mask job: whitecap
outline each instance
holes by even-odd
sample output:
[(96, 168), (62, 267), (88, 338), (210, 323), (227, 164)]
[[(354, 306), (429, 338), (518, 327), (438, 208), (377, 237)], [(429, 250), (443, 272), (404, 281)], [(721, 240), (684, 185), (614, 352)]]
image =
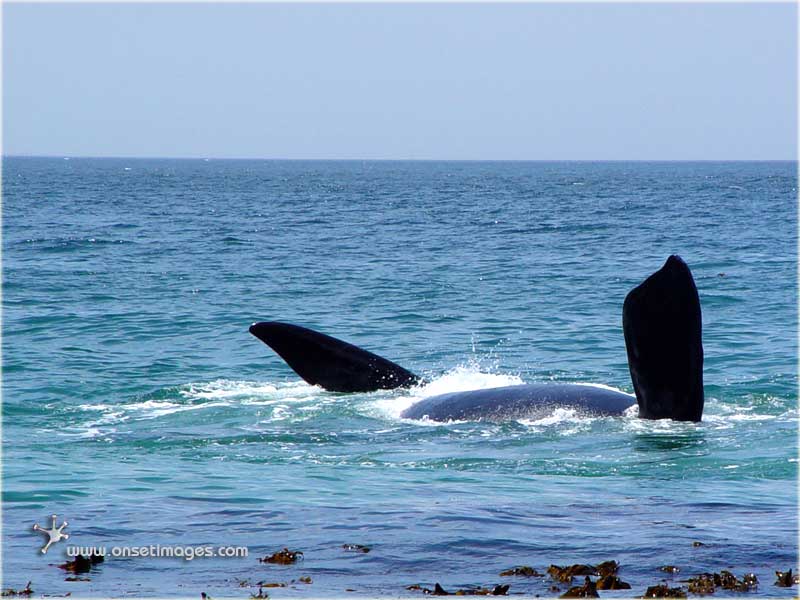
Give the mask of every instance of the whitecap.
[(536, 419), (522, 419), (518, 421), (522, 424), (529, 426), (544, 426), (559, 425), (565, 423), (572, 423), (576, 421), (587, 422), (594, 419), (582, 413), (574, 408), (566, 407), (555, 407), (551, 413)]
[[(482, 389), (488, 389), (513, 385), (524, 383), (519, 376), (482, 372), (475, 366), (458, 366), (433, 380), (422, 385), (410, 389), (408, 395), (386, 397), (386, 392), (380, 393), (380, 398), (371, 403), (371, 408), (378, 412), (382, 416), (394, 419), (399, 419), (402, 412), (414, 404), (426, 398), (443, 394)], [(416, 423), (429, 423), (435, 425), (441, 424), (431, 421), (423, 420)]]

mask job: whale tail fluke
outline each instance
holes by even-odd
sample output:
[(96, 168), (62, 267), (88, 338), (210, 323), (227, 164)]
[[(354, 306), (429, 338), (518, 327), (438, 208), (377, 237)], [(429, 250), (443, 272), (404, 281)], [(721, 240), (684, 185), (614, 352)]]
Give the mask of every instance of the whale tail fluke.
[(701, 421), (704, 403), (702, 329), (699, 295), (689, 267), (680, 257), (672, 254), (661, 268), (628, 294), (623, 304), (623, 328), (631, 376), (639, 408), (639, 417), (651, 419), (667, 418), (684, 421)]
[(272, 348), (302, 379), (313, 385), (318, 385), (329, 391), (342, 392), (365, 392), (414, 386), (422, 380), (411, 372), (388, 360), (336, 338), (300, 326), (279, 322), (262, 322), (251, 325), (249, 332)]

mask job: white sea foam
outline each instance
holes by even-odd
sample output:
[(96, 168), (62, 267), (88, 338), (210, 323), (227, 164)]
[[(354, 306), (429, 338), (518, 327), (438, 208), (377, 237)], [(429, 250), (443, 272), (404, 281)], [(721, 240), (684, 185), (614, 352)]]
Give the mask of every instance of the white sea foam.
[(320, 388), (303, 382), (269, 383), (263, 382), (219, 379), (213, 381), (188, 384), (177, 389), (172, 398), (132, 400), (115, 404), (110, 403), (80, 404), (77, 408), (91, 414), (78, 435), (73, 431), (66, 431), (62, 435), (86, 437), (100, 437), (114, 431), (113, 426), (121, 423), (153, 420), (177, 414), (236, 406), (265, 406), (273, 408), (265, 419), (260, 413), (257, 423), (261, 425), (296, 417), (301, 410), (304, 418), (310, 418), (319, 407), (341, 400), (338, 396), (328, 394)]
[(515, 385), (523, 383), (519, 376), (480, 372), (476, 367), (459, 366), (428, 383), (411, 389), (408, 395), (399, 396), (383, 397), (374, 401), (371, 406), (381, 415), (393, 419), (399, 419), (402, 412), (417, 402), (426, 398), (443, 394), (463, 391), (494, 388)]
[(106, 411), (114, 408), (109, 405), (105, 404), (83, 404), (78, 406), (79, 409), (86, 411)]
[(575, 382), (574, 385), (579, 385), (602, 389), (619, 393), (629, 396), (633, 399), (635, 399), (635, 395), (624, 391), (618, 388), (604, 384), (597, 383), (591, 382)]
[(231, 405), (235, 404), (265, 406), (273, 405), (300, 404), (321, 400), (325, 393), (320, 387), (310, 385), (302, 381), (289, 382), (273, 384), (263, 382), (230, 380), (220, 380), (204, 383), (190, 384), (179, 392), (182, 397), (188, 401), (205, 400), (221, 401)]
[(734, 414), (728, 417), (728, 420), (737, 421), (759, 421), (772, 420), (777, 417), (774, 415), (755, 414), (741, 413), (737, 413), (739, 414)]
[(565, 407), (555, 407), (552, 412), (539, 418), (529, 419), (520, 419), (519, 422), (530, 427), (559, 425), (567, 423), (574, 423), (577, 421), (585, 422), (592, 419), (585, 414), (573, 408)]
[(649, 419), (632, 418), (623, 420), (623, 430), (638, 433), (671, 434), (684, 433), (695, 429), (699, 426), (697, 423), (684, 421), (675, 421), (668, 419), (661, 419), (655, 420)]
[(639, 410), (638, 404), (634, 404), (634, 405), (626, 409), (623, 413), (623, 417), (628, 419), (633, 418), (638, 418)]
[[(298, 418), (302, 420), (315, 417), (321, 407), (355, 401), (300, 381), (272, 383), (255, 381), (217, 379), (212, 381), (188, 384), (175, 390), (170, 398), (133, 400), (119, 403), (106, 402), (77, 405), (78, 410), (87, 412), (86, 419), (77, 430), (65, 431), (64, 436), (99, 437), (114, 431), (113, 426), (123, 423), (163, 418), (174, 414), (235, 406), (269, 407), (259, 413), (253, 423), (260, 427), (272, 422)], [(423, 385), (407, 390), (382, 390), (354, 399), (368, 414), (382, 419), (399, 420), (402, 412), (417, 402), (441, 394), (518, 385), (524, 383), (519, 376), (481, 371), (478, 365), (457, 367)], [(730, 429), (740, 423), (767, 421), (787, 416), (758, 413), (753, 405), (739, 406), (728, 404), (709, 398), (706, 403), (706, 412), (701, 423), (685, 423), (666, 420), (653, 421), (638, 419), (638, 408), (635, 404), (623, 414), (622, 429), (633, 432), (680, 433), (695, 428)], [(599, 418), (583, 411), (567, 407), (556, 407), (552, 410), (517, 422), (534, 430), (563, 429), (564, 436), (582, 430)], [(621, 390), (607, 385), (587, 382), (576, 382), (576, 384), (625, 393)], [(439, 426), (437, 422), (427, 421), (430, 425)]]
[(480, 389), (488, 389), (520, 384), (524, 383), (520, 377), (513, 375), (481, 372), (476, 368), (471, 367), (459, 366), (425, 385), (415, 389), (419, 398), (425, 398), (441, 394)]
[[(721, 402), (714, 398), (706, 398), (704, 413), (700, 422), (691, 422), (675, 421), (668, 419), (652, 420), (633, 418), (626, 418), (624, 429), (628, 431), (671, 434), (682, 433), (696, 429), (718, 431), (740, 427), (744, 424), (781, 419), (788, 415), (765, 414), (756, 412), (757, 407), (750, 405), (734, 405)], [(638, 407), (634, 406), (626, 412), (625, 417), (638, 417)]]
[(47, 429), (43, 429), (40, 431), (64, 437), (78, 439), (92, 439), (104, 436), (114, 432), (115, 428), (106, 428), (101, 430), (100, 428), (91, 424), (86, 424), (88, 425), (62, 428), (57, 430)]
[(229, 406), (230, 402), (207, 402), (200, 404), (181, 404), (163, 400), (148, 400), (143, 402), (122, 404), (114, 407), (108, 407), (100, 418), (87, 424), (91, 426), (100, 426), (120, 423), (131, 420), (147, 420), (184, 412)]
[[(177, 404), (169, 402), (146, 402), (131, 410), (140, 411), (139, 419), (151, 419), (183, 412), (230, 406), (231, 402), (210, 402), (202, 404)], [(143, 406), (147, 404), (151, 404), (148, 406)]]
[(274, 385), (258, 382), (223, 380), (221, 379), (205, 383), (190, 384), (179, 392), (182, 397), (190, 399), (198, 398), (201, 399), (225, 399), (256, 396), (266, 396), (271, 395), (279, 389)]

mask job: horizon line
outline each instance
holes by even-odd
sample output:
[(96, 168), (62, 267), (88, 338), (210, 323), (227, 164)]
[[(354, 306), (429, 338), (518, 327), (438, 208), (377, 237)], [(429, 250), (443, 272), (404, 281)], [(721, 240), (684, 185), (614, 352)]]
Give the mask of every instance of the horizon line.
[(673, 162), (677, 163), (700, 162), (799, 162), (800, 158), (767, 158), (763, 159), (743, 158), (645, 158), (555, 158), (549, 159), (505, 158), (364, 158), (357, 157), (337, 158), (293, 158), (289, 157), (207, 156), (108, 155), (32, 154), (2, 154), (2, 159), (15, 158), (40, 158), (69, 160), (73, 159), (112, 160), (165, 160), (240, 161), (309, 162), (543, 162), (655, 162)]

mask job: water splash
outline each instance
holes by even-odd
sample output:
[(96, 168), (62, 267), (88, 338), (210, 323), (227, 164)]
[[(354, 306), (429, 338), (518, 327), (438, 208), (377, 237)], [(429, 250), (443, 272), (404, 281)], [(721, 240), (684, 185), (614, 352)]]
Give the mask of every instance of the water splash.
[(413, 388), (406, 394), (401, 396), (393, 395), (389, 397), (383, 397), (372, 402), (372, 407), (378, 414), (390, 419), (399, 419), (402, 412), (414, 404), (426, 398), (442, 394), (473, 390), (494, 388), (515, 385), (523, 383), (520, 377), (513, 375), (507, 375), (481, 371), (477, 365), (462, 365), (451, 370), (423, 385)]

